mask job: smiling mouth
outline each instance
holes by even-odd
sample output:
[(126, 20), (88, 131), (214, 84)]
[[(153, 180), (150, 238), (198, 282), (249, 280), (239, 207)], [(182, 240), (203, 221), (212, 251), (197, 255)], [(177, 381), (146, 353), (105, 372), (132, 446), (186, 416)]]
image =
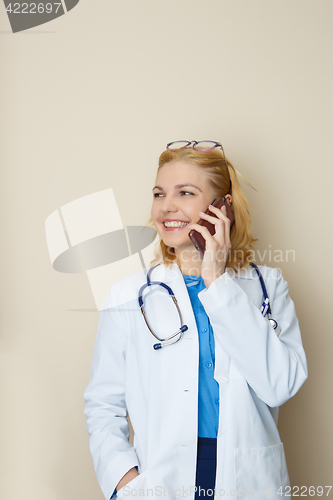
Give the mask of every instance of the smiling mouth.
[(165, 228), (179, 228), (187, 226), (189, 223), (189, 222), (171, 221), (167, 221), (169, 222), (164, 222), (163, 224)]

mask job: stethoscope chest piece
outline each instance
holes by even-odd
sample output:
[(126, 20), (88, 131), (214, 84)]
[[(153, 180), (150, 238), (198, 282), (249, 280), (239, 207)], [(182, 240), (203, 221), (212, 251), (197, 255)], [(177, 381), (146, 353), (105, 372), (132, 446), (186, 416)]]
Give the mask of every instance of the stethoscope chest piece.
[(279, 336), (281, 332), (281, 328), (278, 324), (273, 318), (269, 318), (269, 322), (270, 322), (277, 336)]

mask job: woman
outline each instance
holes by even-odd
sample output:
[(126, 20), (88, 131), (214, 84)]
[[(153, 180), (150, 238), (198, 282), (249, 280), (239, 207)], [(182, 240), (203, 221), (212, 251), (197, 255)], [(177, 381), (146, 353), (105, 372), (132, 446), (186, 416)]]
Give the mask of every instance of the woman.
[[(277, 270), (261, 267), (270, 302), (263, 312), (263, 292), (256, 271), (249, 264), (254, 251), (249, 206), (240, 185), (237, 172), (225, 157), (221, 143), (172, 142), (160, 157), (150, 219), (160, 238), (148, 280), (163, 284), (143, 287), (147, 280), (147, 271), (141, 271), (114, 284), (105, 300), (100, 316), (89, 381), (84, 395), (91, 454), (99, 483), (106, 499), (116, 495), (120, 498), (136, 496), (198, 499), (205, 496), (223, 496), (280, 499), (282, 494), (291, 494), (283, 446), (277, 429), (278, 407), (294, 395), (307, 378), (307, 365), (294, 305), (288, 294), (288, 285)], [(193, 229), (204, 238), (205, 250), (202, 259), (188, 235)], [(216, 208), (210, 204), (223, 195), (236, 220), (232, 227), (226, 208)], [(197, 223), (200, 218), (215, 225), (215, 235)], [(134, 430), (134, 445), (129, 444), (128, 414)], [(279, 328), (274, 329), (266, 314), (268, 306)], [(175, 294), (181, 318), (169, 294), (169, 288)], [(152, 333), (163, 339), (174, 336), (169, 342), (157, 342)], [(143, 295), (144, 311), (140, 310), (138, 295)], [(205, 214), (208, 207), (214, 216)], [(180, 325), (186, 325), (178, 335)]]

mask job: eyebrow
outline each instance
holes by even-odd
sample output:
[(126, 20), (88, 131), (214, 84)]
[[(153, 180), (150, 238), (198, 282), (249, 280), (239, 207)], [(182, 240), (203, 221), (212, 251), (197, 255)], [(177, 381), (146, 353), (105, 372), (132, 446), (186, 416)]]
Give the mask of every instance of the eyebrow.
[[(194, 185), (189, 183), (184, 183), (186, 184), (179, 184), (174, 187), (177, 189), (179, 189), (185, 187), (193, 187), (197, 189), (201, 192), (203, 191), (198, 187)], [(162, 191), (164, 189), (159, 186), (153, 186), (155, 187), (151, 190), (153, 191), (154, 189), (158, 189)]]

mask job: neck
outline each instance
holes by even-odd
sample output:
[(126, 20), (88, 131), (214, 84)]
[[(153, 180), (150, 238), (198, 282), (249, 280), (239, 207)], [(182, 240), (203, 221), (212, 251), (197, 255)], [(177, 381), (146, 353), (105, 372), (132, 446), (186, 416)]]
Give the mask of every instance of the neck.
[(192, 275), (200, 277), (201, 273), (202, 260), (197, 250), (194, 247), (189, 249), (181, 249), (175, 248), (175, 253), (177, 256), (182, 274), (188, 275)]

